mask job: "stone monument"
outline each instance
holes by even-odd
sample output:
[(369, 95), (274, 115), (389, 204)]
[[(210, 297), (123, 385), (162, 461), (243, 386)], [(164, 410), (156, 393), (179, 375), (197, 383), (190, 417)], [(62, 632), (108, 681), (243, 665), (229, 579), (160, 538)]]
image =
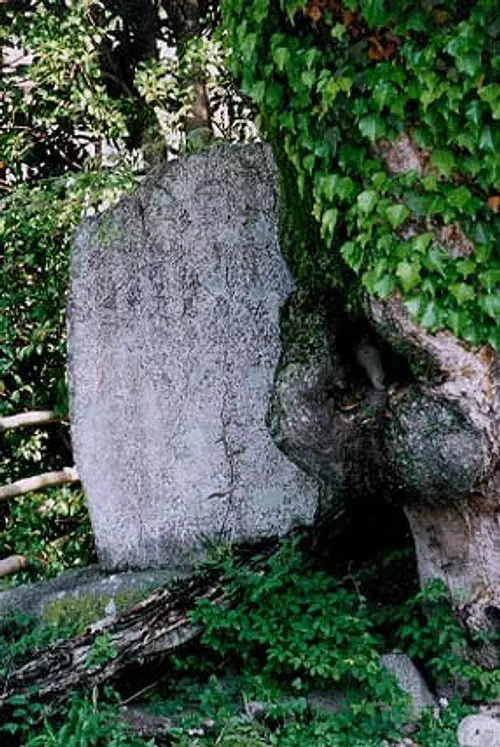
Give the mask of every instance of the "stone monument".
[(235, 540), (283, 533), (295, 522), (311, 523), (317, 507), (319, 487), (280, 452), (266, 430), (265, 417), (280, 349), (279, 310), (293, 286), (279, 249), (277, 235), (277, 175), (270, 149), (263, 144), (212, 147), (155, 169), (133, 193), (103, 215), (85, 220), (77, 231), (72, 256), (68, 314), (69, 379), (73, 450), (89, 508), (101, 564), (109, 569), (179, 567), (188, 565), (203, 541)]

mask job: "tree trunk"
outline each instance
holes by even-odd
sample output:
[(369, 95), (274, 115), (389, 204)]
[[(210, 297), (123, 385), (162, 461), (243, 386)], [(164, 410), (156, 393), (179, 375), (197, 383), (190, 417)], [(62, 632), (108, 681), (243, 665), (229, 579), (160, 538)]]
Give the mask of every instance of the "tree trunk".
[[(500, 631), (500, 356), (487, 347), (473, 351), (447, 331), (429, 335), (412, 320), (397, 295), (388, 301), (367, 301), (365, 320), (352, 320), (342, 311), (340, 299), (325, 300), (323, 305), (296, 297), (287, 308), (283, 351), (269, 413), (269, 425), (276, 442), (302, 469), (329, 482), (334, 500), (321, 507), (322, 523), (343, 508), (355, 518), (382, 499), (404, 507), (414, 539), (421, 584), (435, 578), (442, 579), (451, 593), (457, 616), (468, 631)], [(468, 656), (487, 666), (500, 665), (500, 648), (492, 642), (478, 648), (471, 644)]]

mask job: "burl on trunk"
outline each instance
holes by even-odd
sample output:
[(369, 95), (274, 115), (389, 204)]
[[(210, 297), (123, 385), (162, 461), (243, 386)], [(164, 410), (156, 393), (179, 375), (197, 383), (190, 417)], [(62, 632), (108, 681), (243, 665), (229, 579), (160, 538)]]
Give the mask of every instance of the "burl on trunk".
[[(500, 624), (500, 358), (486, 347), (473, 351), (446, 331), (431, 335), (414, 323), (397, 296), (387, 302), (369, 301), (366, 311), (366, 322), (351, 323), (332, 301), (313, 305), (296, 296), (290, 300), (283, 314), (283, 351), (268, 415), (268, 425), (278, 446), (306, 471), (331, 485), (331, 499), (322, 507), (323, 521), (355, 506), (355, 512), (381, 498), (403, 505), (414, 538), (421, 584), (436, 578), (442, 579), (450, 591), (460, 618), (468, 630), (495, 630)], [(470, 653), (484, 665), (499, 665), (500, 652), (492, 643)]]

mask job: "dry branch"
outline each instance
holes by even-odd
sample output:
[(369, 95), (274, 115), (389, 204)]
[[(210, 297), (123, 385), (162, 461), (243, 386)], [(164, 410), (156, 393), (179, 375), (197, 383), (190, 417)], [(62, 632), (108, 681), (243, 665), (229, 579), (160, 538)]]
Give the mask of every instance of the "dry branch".
[(54, 411), (44, 410), (42, 411), (32, 411), (4, 417), (0, 417), (0, 432), (10, 429), (14, 429), (29, 426), (39, 426), (53, 423), (60, 422), (61, 418), (56, 415)]
[(0, 501), (7, 500), (11, 498), (51, 487), (57, 487), (66, 484), (72, 484), (80, 482), (76, 469), (67, 467), (60, 471), (47, 472), (37, 476), (21, 479), (0, 488)]
[(1, 560), (0, 561), (0, 577), (4, 577), (16, 573), (27, 565), (27, 560), (24, 556), (20, 555), (13, 555)]

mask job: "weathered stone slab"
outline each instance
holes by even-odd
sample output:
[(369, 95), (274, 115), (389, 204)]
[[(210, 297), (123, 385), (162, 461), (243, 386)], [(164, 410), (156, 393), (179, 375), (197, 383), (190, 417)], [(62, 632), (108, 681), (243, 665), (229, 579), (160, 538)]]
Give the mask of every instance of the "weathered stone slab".
[(187, 563), (201, 538), (230, 540), (284, 533), (295, 520), (310, 522), (317, 506), (318, 487), (279, 451), (266, 431), (265, 416), (279, 354), (279, 308), (291, 291), (291, 279), (278, 248), (276, 202), (277, 177), (270, 150), (261, 144), (208, 149), (155, 170), (136, 192), (100, 218), (87, 221), (78, 230), (73, 251), (69, 303), (69, 373), (72, 433), (76, 465), (85, 490), (101, 563), (110, 568), (177, 566)]
[(38, 618), (42, 621), (54, 623), (74, 622), (82, 628), (106, 616), (120, 611), (144, 598), (156, 588), (172, 583), (176, 578), (169, 570), (154, 570), (128, 571), (120, 573), (107, 573), (97, 565), (87, 567), (70, 569), (51, 580), (0, 590), (0, 632), (8, 625), (11, 613), (19, 613)]

